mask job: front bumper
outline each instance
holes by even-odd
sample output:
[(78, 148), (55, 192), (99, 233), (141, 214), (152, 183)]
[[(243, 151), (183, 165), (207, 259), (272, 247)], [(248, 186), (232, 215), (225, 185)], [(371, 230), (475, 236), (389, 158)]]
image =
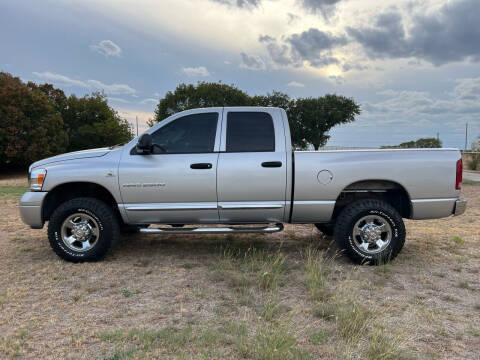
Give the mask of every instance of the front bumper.
[(46, 192), (26, 192), (21, 198), (19, 204), (20, 215), (24, 223), (35, 229), (39, 229), (43, 228), (44, 222), (42, 218), (42, 205), (45, 198), (48, 193)]
[(455, 216), (463, 214), (465, 212), (467, 205), (467, 199), (461, 198), (462, 199), (457, 199), (455, 203), (454, 214)]

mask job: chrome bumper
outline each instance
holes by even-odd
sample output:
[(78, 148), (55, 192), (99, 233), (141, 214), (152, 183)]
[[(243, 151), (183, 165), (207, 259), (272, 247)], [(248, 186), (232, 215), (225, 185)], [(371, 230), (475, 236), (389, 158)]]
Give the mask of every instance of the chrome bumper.
[(47, 192), (26, 192), (20, 200), (19, 205), (20, 215), (24, 223), (35, 229), (39, 229), (43, 228), (44, 223), (42, 217), (42, 204)]
[(462, 199), (457, 199), (455, 203), (454, 214), (455, 216), (463, 214), (465, 212), (467, 205), (467, 199), (461, 198)]

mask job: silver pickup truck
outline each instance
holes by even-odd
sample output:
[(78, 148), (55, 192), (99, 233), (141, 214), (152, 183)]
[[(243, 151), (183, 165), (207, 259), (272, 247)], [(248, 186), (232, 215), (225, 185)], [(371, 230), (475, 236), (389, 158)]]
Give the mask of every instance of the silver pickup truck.
[[(23, 222), (38, 230), (48, 221), (48, 237), (53, 250), (63, 259), (75, 262), (99, 260), (109, 251), (122, 231), (137, 231), (147, 234), (177, 234), (271, 232), (283, 230), (283, 223), (314, 224), (324, 234), (334, 236), (339, 247), (355, 262), (375, 264), (393, 259), (404, 246), (405, 230), (402, 218), (417, 219), (431, 219), (463, 214), (467, 201), (459, 198), (462, 175), (461, 153), (455, 149), (404, 150), (308, 151), (297, 152), (292, 150), (288, 120), (284, 110), (270, 107), (221, 107), (190, 110), (175, 114), (146, 131), (143, 135), (122, 146), (69, 153), (34, 162), (29, 168), (30, 190), (20, 199), (20, 210)], [(198, 227), (185, 224), (203, 224)]]

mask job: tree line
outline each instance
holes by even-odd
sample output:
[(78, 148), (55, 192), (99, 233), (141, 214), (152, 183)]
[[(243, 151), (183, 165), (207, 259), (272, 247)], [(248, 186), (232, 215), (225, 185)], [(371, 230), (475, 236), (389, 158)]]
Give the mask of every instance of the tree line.
[(328, 133), (334, 126), (355, 121), (355, 116), (360, 114), (361, 108), (353, 99), (334, 94), (329, 94), (319, 97), (298, 98), (294, 99), (282, 92), (274, 91), (265, 95), (258, 95), (252, 96), (232, 85), (217, 83), (200, 82), (196, 85), (190, 84), (180, 84), (173, 92), (169, 91), (159, 102), (155, 111), (155, 117), (149, 122), (150, 126), (163, 120), (173, 114), (184, 110), (201, 107), (234, 106), (267, 106), (279, 107), (285, 110), (289, 121), (293, 145), (297, 148), (304, 149), (310, 144), (317, 150), (327, 142), (330, 137)]
[[(124, 119), (109, 105), (105, 94), (97, 92), (81, 97), (74, 95), (66, 96), (64, 92), (50, 84), (38, 84), (31, 82), (24, 82), (19, 78), (0, 71), (0, 169), (15, 168), (24, 168), (34, 161), (61, 153), (99, 147), (109, 146), (129, 141), (133, 136), (130, 124)], [(283, 108), (287, 113), (291, 129), (292, 140), (295, 147), (303, 149), (310, 144), (316, 149), (326, 144), (329, 137), (328, 131), (336, 125), (352, 122), (360, 112), (360, 107), (353, 99), (333, 94), (318, 97), (300, 98), (292, 99), (287, 94), (276, 91), (263, 95), (252, 96), (232, 85), (201, 82), (195, 85), (181, 83), (173, 92), (169, 91), (159, 102), (156, 108), (154, 118), (149, 121), (150, 126), (180, 111), (200, 107), (237, 106), (273, 106)]]
[(401, 143), (399, 145), (387, 146), (381, 146), (382, 149), (398, 149), (421, 148), (441, 148), (442, 146), (442, 142), (440, 139), (434, 138), (421, 138), (414, 141), (410, 141)]
[(64, 92), (50, 84), (38, 85), (32, 82), (25, 83), (19, 78), (4, 72), (0, 72), (0, 169), (19, 168), (24, 168), (34, 161), (61, 153), (91, 148), (109, 146), (128, 141), (132, 138), (131, 128), (127, 120), (121, 118), (115, 110), (109, 106), (105, 94), (96, 92), (80, 98), (74, 95), (66, 96)]

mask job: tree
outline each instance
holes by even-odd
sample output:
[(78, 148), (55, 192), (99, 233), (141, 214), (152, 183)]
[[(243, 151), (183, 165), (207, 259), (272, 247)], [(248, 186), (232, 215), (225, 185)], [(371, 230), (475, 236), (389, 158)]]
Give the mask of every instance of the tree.
[(120, 117), (116, 111), (109, 106), (106, 97), (103, 93), (96, 92), (81, 98), (71, 95), (65, 99), (65, 106), (60, 105), (65, 130), (69, 137), (68, 151), (73, 151), (97, 147), (111, 146), (120, 143), (128, 142), (132, 138), (132, 134), (130, 124), (124, 119)]
[[(198, 107), (233, 106), (267, 106), (280, 107), (286, 111), (290, 124), (293, 146), (304, 149), (308, 144), (312, 144), (316, 150), (325, 144), (329, 138), (328, 131), (333, 127), (339, 124), (355, 121), (355, 115), (360, 114), (360, 106), (352, 99), (332, 94), (316, 98), (292, 99), (286, 94), (276, 91), (263, 95), (250, 96), (232, 85), (227, 85), (219, 83), (210, 83), (200, 82), (197, 86), (193, 85), (180, 84), (173, 93), (169, 92), (160, 100), (156, 110), (154, 121), (158, 122), (177, 112)], [(149, 125), (154, 125), (152, 121)]]
[(228, 85), (220, 83), (215, 83), (199, 82), (197, 86), (190, 84), (188, 85), (183, 83), (177, 86), (174, 92), (167, 92), (164, 98), (160, 100), (155, 111), (155, 121), (159, 122), (175, 113), (189, 109), (201, 107), (236, 106), (246, 106), (251, 105), (252, 101), (249, 95), (232, 85)]
[(11, 167), (22, 167), (38, 159), (54, 155), (65, 151), (68, 139), (67, 135), (63, 128), (62, 118), (47, 96), (39, 88), (31, 88), (23, 83), (18, 77), (14, 77), (8, 73), (0, 72), (0, 167), (4, 168)]
[(355, 115), (359, 115), (361, 111), (360, 107), (353, 99), (333, 94), (328, 94), (322, 97), (297, 99), (287, 112), (289, 118), (292, 135), (294, 145), (301, 146), (306, 142), (312, 144), (316, 151), (320, 146), (324, 146), (330, 137), (328, 133), (334, 126), (355, 121)]
[(388, 149), (388, 148), (392, 149), (397, 148), (441, 148), (442, 146), (442, 141), (436, 138), (420, 138), (419, 140), (413, 141), (404, 142), (398, 145), (390, 146), (383, 146), (380, 148)]

